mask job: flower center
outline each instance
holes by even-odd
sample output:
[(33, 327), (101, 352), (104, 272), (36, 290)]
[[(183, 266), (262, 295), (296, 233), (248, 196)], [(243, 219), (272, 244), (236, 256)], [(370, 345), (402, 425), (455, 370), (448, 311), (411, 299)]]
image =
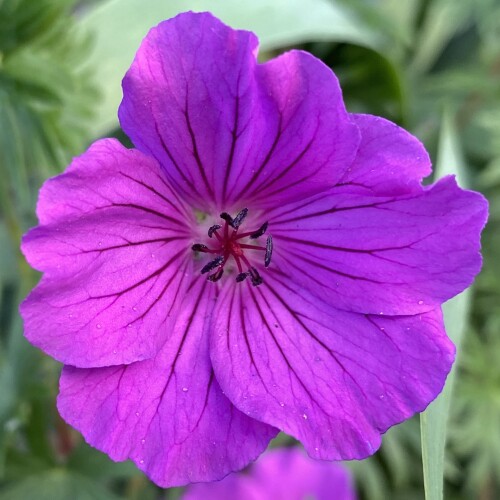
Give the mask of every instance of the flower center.
[(215, 258), (206, 264), (201, 270), (202, 274), (210, 273), (207, 279), (213, 282), (220, 280), (224, 272), (224, 267), (232, 257), (238, 269), (236, 281), (241, 282), (249, 277), (253, 286), (261, 285), (263, 280), (256, 268), (252, 265), (245, 254), (248, 251), (257, 251), (264, 252), (264, 264), (266, 268), (270, 265), (273, 247), (272, 236), (267, 237), (265, 246), (245, 243), (245, 239), (256, 240), (266, 233), (268, 226), (268, 221), (261, 225), (257, 230), (239, 233), (239, 229), (248, 214), (248, 209), (244, 208), (233, 218), (226, 212), (221, 213), (220, 217), (224, 221), (224, 225), (216, 224), (208, 228), (208, 237), (212, 239), (210, 246), (203, 244), (197, 243), (192, 246), (193, 251), (202, 253), (215, 254)]

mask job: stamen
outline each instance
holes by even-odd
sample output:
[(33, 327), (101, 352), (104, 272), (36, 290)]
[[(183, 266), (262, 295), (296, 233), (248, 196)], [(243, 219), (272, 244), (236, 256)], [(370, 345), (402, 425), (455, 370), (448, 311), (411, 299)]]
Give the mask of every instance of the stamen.
[(232, 227), (236, 229), (238, 229), (246, 217), (248, 213), (248, 209), (244, 208), (239, 212), (233, 220), (232, 223)]
[(232, 217), (226, 212), (222, 212), (220, 215), (220, 216), (229, 226), (234, 227), (234, 222)]
[(255, 267), (251, 267), (249, 270), (249, 274), (251, 278), (252, 285), (254, 286), (258, 286), (262, 284), (263, 280)]
[(224, 262), (224, 258), (223, 256), (219, 256), (212, 261), (211, 261), (202, 268), (201, 273), (202, 274), (204, 274), (211, 271), (217, 267), (222, 265)]
[(254, 240), (264, 235), (268, 228), (268, 222), (263, 223), (258, 230), (239, 233), (239, 229), (248, 215), (248, 208), (243, 208), (234, 218), (226, 212), (222, 212), (220, 216), (225, 222), (224, 226), (217, 224), (212, 225), (208, 230), (208, 237), (216, 240), (206, 245), (202, 243), (196, 243), (191, 246), (193, 251), (210, 254), (215, 254), (215, 258), (206, 264), (201, 270), (201, 274), (209, 273), (207, 279), (212, 282), (220, 281), (224, 273), (226, 263), (232, 258), (236, 266), (236, 282), (243, 282), (248, 276), (253, 286), (260, 286), (264, 281), (258, 271), (247, 257), (246, 252), (257, 250), (264, 253), (264, 264), (266, 268), (270, 266), (273, 249), (273, 240), (271, 236), (267, 237), (265, 246), (260, 245), (256, 242), (247, 242), (242, 238), (249, 238)]
[(256, 239), (263, 235), (266, 231), (268, 227), (268, 222), (266, 221), (258, 230), (250, 234), (249, 237), (252, 239)]
[(266, 242), (266, 251), (264, 260), (266, 268), (270, 266), (273, 248), (273, 242), (271, 234), (267, 239)]
[(217, 230), (221, 228), (221, 225), (217, 224), (216, 224), (212, 226), (208, 229), (208, 235), (211, 239), (212, 238), (214, 234)]
[(198, 244), (193, 244), (191, 248), (192, 248), (193, 251), (207, 253), (205, 252), (209, 251), (208, 247), (206, 245), (197, 243)]
[(212, 282), (216, 282), (220, 280), (223, 274), (224, 270), (225, 269), (221, 268), (213, 274), (209, 275), (207, 279)]

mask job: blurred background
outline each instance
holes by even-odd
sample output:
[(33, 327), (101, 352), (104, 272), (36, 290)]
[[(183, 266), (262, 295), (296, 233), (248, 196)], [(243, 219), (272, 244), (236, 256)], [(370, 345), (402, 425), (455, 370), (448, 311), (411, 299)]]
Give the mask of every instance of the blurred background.
[[(447, 331), (458, 346), (458, 362), (443, 395), (422, 415), (388, 431), (380, 451), (368, 460), (346, 464), (352, 469), (360, 498), (370, 500), (424, 499), (424, 476), (429, 499), (437, 498), (443, 468), (446, 499), (500, 499), (500, 0), (0, 0), (0, 500), (69, 499), (176, 499), (182, 494), (182, 489), (162, 490), (156, 487), (130, 463), (117, 464), (85, 444), (79, 434), (66, 426), (57, 415), (55, 403), (60, 366), (24, 341), (17, 305), (40, 277), (28, 267), (18, 249), (21, 235), (37, 222), (34, 213), (38, 189), (45, 179), (64, 170), (72, 156), (82, 153), (92, 141), (103, 136), (115, 136), (128, 143), (119, 128), (116, 113), (121, 97), (120, 82), (141, 40), (151, 26), (184, 10), (210, 10), (233, 27), (251, 29), (260, 36), (262, 61), (293, 47), (307, 49), (331, 67), (340, 79), (348, 110), (382, 115), (410, 130), (423, 141), (432, 155), (436, 177), (455, 172), (462, 186), (481, 191), (489, 199), (491, 216), (483, 237), (484, 268), (472, 289), (445, 305)], [(294, 446), (293, 439), (280, 435), (272, 446)]]

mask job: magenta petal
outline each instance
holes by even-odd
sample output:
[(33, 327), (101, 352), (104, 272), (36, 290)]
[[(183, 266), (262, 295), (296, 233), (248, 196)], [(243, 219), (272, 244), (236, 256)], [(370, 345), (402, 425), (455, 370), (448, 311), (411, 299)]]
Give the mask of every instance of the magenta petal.
[(213, 300), (210, 283), (198, 282), (186, 297), (174, 329), (165, 345), (154, 359), (123, 366), (91, 369), (79, 369), (66, 366), (61, 377), (58, 409), (64, 419), (83, 434), (89, 444), (105, 452), (113, 459), (119, 461), (130, 458), (158, 485), (168, 487), (194, 482), (220, 479), (230, 472), (241, 469), (260, 454), (277, 431), (271, 427), (251, 419), (236, 409), (223, 394), (213, 374), (208, 353), (208, 340), (204, 324)]
[(298, 447), (269, 450), (253, 464), (245, 474), (231, 474), (221, 481), (208, 484), (197, 484), (189, 486), (183, 500), (302, 500), (313, 498), (317, 500), (354, 500), (356, 497), (351, 478), (347, 469), (339, 464), (309, 459)]
[(350, 116), (359, 128), (361, 133), (362, 139), (355, 158), (339, 183), (343, 186), (348, 186), (362, 188), (364, 194), (371, 195), (375, 193), (379, 195), (397, 196), (421, 190), (421, 180), (431, 174), (431, 162), (429, 156), (422, 143), (415, 137), (405, 130), (393, 123), (383, 118), (370, 115), (361, 115), (351, 114)]
[(306, 202), (276, 210), (269, 218), (274, 240), (274, 269), (297, 280), (305, 287), (338, 308), (362, 313), (394, 315), (414, 314), (432, 310), (470, 285), (481, 266), (480, 245), (480, 233), (487, 218), (487, 202), (480, 194), (460, 189), (452, 177), (447, 177), (432, 186), (398, 196), (365, 194), (348, 186), (341, 186)]
[(336, 310), (296, 286), (292, 280), (268, 277), (259, 288), (227, 287), (219, 299), (218, 308), (231, 311), (226, 321), (219, 320), (212, 325), (211, 357), (216, 377), (228, 398), (243, 412), (256, 419), (277, 427), (300, 440), (313, 458), (342, 459), (363, 458), (374, 452), (380, 444), (380, 435), (393, 425), (424, 409), (440, 393), (454, 357), (454, 348), (445, 334), (440, 309), (419, 315), (395, 317), (362, 315)]
[(81, 367), (112, 365), (132, 362), (153, 356), (164, 342), (169, 329), (170, 316), (175, 310), (176, 297), (182, 296), (186, 273), (191, 273), (192, 259), (189, 248), (189, 234), (186, 228), (190, 217), (165, 180), (157, 163), (140, 152), (123, 148), (117, 141), (105, 140), (93, 145), (87, 153), (75, 159), (67, 172), (46, 182), (41, 192), (38, 210), (41, 225), (31, 230), (23, 239), (22, 249), (32, 267), (45, 272), (43, 279), (21, 306), (26, 338), (61, 362)]
[(252, 478), (261, 491), (261, 500), (267, 498), (272, 499), (303, 500), (312, 498), (316, 500), (355, 500), (356, 496), (351, 477), (348, 470), (340, 464), (309, 459), (302, 451), (296, 448), (270, 450), (253, 465), (250, 473)]
[(329, 68), (309, 54), (294, 51), (261, 65), (256, 63), (257, 39), (252, 33), (230, 29), (210, 14), (184, 13), (153, 28), (144, 40), (123, 83), (124, 96), (119, 113), (122, 126), (138, 148), (152, 155), (162, 164), (170, 181), (199, 208), (239, 209), (250, 200), (261, 207), (286, 201), (296, 196), (306, 196), (323, 190), (338, 181), (354, 157), (359, 140), (359, 132), (346, 113), (337, 79)]

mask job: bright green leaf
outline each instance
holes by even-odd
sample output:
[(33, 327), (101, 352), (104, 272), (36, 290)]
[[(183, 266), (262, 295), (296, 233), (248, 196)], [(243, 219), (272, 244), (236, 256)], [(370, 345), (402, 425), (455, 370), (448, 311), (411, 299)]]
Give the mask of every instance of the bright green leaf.
[[(442, 393), (421, 416), (421, 432), (424, 478), (426, 500), (443, 500), (444, 459), (445, 455), (446, 433), (455, 369), (453, 367)], [(467, 183), (465, 163), (462, 154), (457, 133), (450, 114), (445, 114), (442, 124), (436, 172), (437, 178), (450, 174), (455, 174), (459, 183), (464, 187)], [(459, 354), (461, 341), (466, 327), (470, 308), (470, 291), (467, 290), (443, 305), (445, 324), (448, 335), (455, 345)]]

